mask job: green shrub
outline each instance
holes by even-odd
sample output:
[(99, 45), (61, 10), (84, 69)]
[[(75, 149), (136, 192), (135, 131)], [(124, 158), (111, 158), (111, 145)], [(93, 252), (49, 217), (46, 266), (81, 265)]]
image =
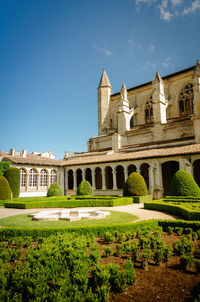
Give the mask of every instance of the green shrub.
[(0, 176), (0, 200), (2, 200), (11, 199), (12, 197), (12, 192), (9, 184), (7, 179), (3, 176)]
[(134, 267), (130, 259), (128, 262), (124, 263), (124, 271), (126, 282), (129, 285), (133, 285), (135, 283), (136, 279), (136, 273), (134, 269)]
[(193, 260), (193, 256), (189, 255), (190, 256), (184, 255), (183, 254), (180, 258), (180, 267), (184, 270), (186, 270), (192, 266)]
[(47, 192), (47, 197), (56, 196), (62, 196), (64, 195), (61, 187), (56, 182), (52, 184), (51, 184)]
[(6, 171), (11, 164), (10, 162), (2, 162), (4, 161), (0, 162), (0, 176), (4, 176), (5, 171)]
[(147, 187), (144, 178), (139, 173), (135, 172), (134, 172), (130, 174), (124, 186), (123, 195), (124, 196), (143, 196), (147, 195)]
[(120, 271), (119, 266), (118, 264), (112, 263), (108, 265), (108, 269), (109, 269), (110, 276), (109, 280), (111, 288), (111, 291), (122, 292), (125, 290), (126, 286), (126, 279), (124, 271)]
[(11, 190), (13, 194), (13, 198), (17, 198), (19, 196), (20, 190), (20, 170), (18, 168), (14, 167), (7, 167), (9, 168), (5, 171), (4, 175), (7, 179), (9, 183)]
[(173, 196), (195, 196), (200, 197), (200, 190), (197, 184), (189, 172), (184, 170), (180, 170), (176, 172), (172, 178), (170, 188), (170, 195)]
[(108, 257), (113, 255), (113, 248), (112, 247), (104, 246), (103, 249), (103, 255), (104, 257)]
[(93, 195), (93, 189), (88, 181), (84, 180), (86, 181), (81, 181), (81, 182), (78, 187), (77, 190), (76, 194), (79, 195)]

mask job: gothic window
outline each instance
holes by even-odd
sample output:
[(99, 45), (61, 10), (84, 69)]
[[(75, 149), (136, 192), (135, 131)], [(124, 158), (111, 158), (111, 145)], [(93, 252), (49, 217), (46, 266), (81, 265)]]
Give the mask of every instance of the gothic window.
[(152, 99), (152, 95), (149, 100), (146, 102), (145, 111), (145, 122), (148, 124), (153, 123), (153, 112)]
[(185, 116), (193, 113), (193, 87), (192, 83), (190, 83), (186, 85), (185, 88), (183, 88), (180, 94), (179, 104), (180, 116)]
[(133, 128), (134, 124), (134, 122), (133, 115), (130, 120), (130, 128)]
[(29, 186), (32, 187), (36, 187), (37, 185), (37, 174), (36, 170), (32, 169), (29, 171)]
[(42, 169), (40, 173), (40, 186), (47, 186), (47, 171), (43, 169)]
[(51, 170), (50, 178), (50, 182), (51, 184), (55, 182), (57, 182), (57, 172), (55, 170)]
[(26, 187), (26, 173), (25, 169), (21, 168), (20, 171), (20, 186), (22, 187)]

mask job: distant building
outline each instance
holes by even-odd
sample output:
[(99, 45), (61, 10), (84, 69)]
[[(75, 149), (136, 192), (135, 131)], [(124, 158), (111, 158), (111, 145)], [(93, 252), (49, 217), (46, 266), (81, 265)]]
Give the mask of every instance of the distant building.
[[(88, 143), (88, 152), (77, 154), (67, 152), (64, 161), (56, 161), (50, 157), (46, 158), (39, 154), (34, 154), (23, 156), (23, 152), (19, 155), (10, 154), (3, 156), (1, 151), (0, 156), (8, 159), (15, 165), (24, 170), (21, 177), (21, 196), (25, 194), (43, 194), (52, 181), (51, 174), (55, 170), (57, 177), (57, 181), (62, 187), (66, 194), (75, 194), (77, 187), (82, 180), (87, 179), (92, 185), (95, 193), (100, 195), (107, 194), (121, 194), (126, 179), (131, 172), (136, 171), (142, 174), (147, 184), (149, 191), (156, 199), (169, 194), (170, 181), (174, 173), (180, 169), (185, 169), (193, 175), (196, 181), (200, 186), (200, 64), (198, 59), (196, 65), (161, 78), (157, 71), (153, 81), (128, 89), (123, 82), (120, 92), (113, 94), (111, 84), (104, 69), (98, 88), (98, 136), (90, 139)], [(32, 173), (35, 168), (34, 177), (36, 185), (33, 190)], [(26, 186), (23, 182), (22, 179), (26, 179)]]

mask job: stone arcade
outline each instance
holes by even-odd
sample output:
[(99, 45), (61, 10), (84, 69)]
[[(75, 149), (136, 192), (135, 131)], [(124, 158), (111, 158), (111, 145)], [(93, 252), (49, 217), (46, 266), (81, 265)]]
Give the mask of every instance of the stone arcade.
[(13, 165), (21, 169), (21, 196), (45, 195), (48, 187), (55, 180), (60, 184), (66, 194), (75, 194), (77, 187), (82, 180), (87, 180), (91, 183), (95, 194), (104, 195), (121, 194), (126, 179), (131, 172), (136, 171), (142, 174), (147, 184), (149, 193), (158, 198), (169, 194), (170, 179), (177, 170), (184, 169), (190, 172), (194, 177), (196, 181), (200, 186), (200, 64), (197, 59), (196, 65), (161, 78), (157, 71), (153, 81), (126, 90), (125, 82), (122, 86), (121, 91), (113, 94), (111, 84), (104, 69), (98, 88), (98, 136), (90, 139), (88, 143), (88, 152), (76, 154), (66, 152), (64, 161), (56, 161), (50, 153), (42, 154), (36, 153), (27, 155), (25, 150), (16, 154), (12, 148), (10, 152), (0, 152), (0, 160), (10, 160)]

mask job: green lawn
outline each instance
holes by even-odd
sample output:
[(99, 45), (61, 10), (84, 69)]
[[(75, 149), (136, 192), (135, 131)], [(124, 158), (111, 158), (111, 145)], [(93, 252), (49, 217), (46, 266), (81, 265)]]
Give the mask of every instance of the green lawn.
[(0, 219), (0, 226), (13, 227), (35, 227), (33, 228), (42, 227), (61, 227), (65, 226), (66, 228), (70, 227), (79, 226), (92, 226), (107, 225), (125, 223), (129, 223), (134, 221), (138, 219), (138, 217), (134, 215), (129, 214), (120, 212), (116, 212), (110, 211), (111, 215), (109, 215), (102, 219), (92, 220), (83, 220), (71, 222), (67, 221), (33, 221), (32, 218), (25, 214), (13, 216), (6, 218)]

